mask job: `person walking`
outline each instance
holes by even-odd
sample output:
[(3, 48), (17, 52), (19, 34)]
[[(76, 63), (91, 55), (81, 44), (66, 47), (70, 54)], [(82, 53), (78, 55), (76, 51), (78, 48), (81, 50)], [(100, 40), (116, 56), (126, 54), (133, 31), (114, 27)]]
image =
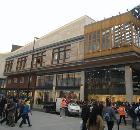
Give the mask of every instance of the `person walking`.
[(27, 101), (26, 104), (25, 109), (24, 107), (23, 118), (19, 126), (21, 128), (22, 128), (22, 124), (25, 122), (26, 118), (28, 122), (28, 126), (31, 127), (32, 125), (31, 126), (28, 114), (30, 112), (32, 116), (32, 113), (30, 111), (30, 101)]
[(2, 117), (5, 118), (5, 104), (7, 104), (7, 101), (5, 96), (2, 96), (1, 107), (2, 113)]
[(106, 114), (107, 112), (110, 117), (110, 121), (107, 122), (108, 130), (112, 130), (114, 125), (114, 120), (117, 120), (115, 113), (115, 110), (112, 108), (111, 103), (112, 102), (108, 102), (107, 104), (107, 108), (105, 110), (105, 116), (108, 114)]
[(137, 114), (135, 112), (135, 105), (133, 103), (132, 106), (130, 110), (130, 116), (132, 120), (132, 128), (138, 129), (137, 128), (137, 120), (136, 122), (137, 118)]
[(105, 126), (103, 122), (102, 117), (100, 115), (100, 108), (98, 107), (94, 107), (92, 110), (92, 112), (90, 116), (87, 121), (86, 128), (89, 130), (104, 130)]
[(119, 109), (120, 113), (120, 117), (119, 124), (121, 123), (121, 118), (123, 117), (125, 125), (126, 125), (125, 114), (125, 109), (124, 106), (123, 108), (121, 104)]
[(15, 99), (14, 96), (11, 100), (11, 104), (10, 109), (8, 109), (6, 110), (10, 111), (7, 118), (9, 121), (9, 126), (14, 127), (15, 125), (15, 121), (14, 116), (15, 118), (16, 108)]
[(90, 115), (90, 109), (87, 105), (87, 102), (84, 102), (82, 109), (81, 118), (82, 116), (83, 124), (83, 129), (81, 130), (87, 130), (86, 125), (88, 119)]
[(0, 100), (0, 114), (2, 120), (2, 109), (1, 98)]

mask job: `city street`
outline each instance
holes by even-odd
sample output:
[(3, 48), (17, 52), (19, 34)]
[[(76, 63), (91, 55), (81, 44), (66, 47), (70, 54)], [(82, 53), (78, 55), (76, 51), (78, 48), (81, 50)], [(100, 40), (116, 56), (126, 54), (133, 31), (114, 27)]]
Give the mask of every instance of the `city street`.
[[(11, 127), (7, 126), (5, 123), (0, 126), (0, 130), (9, 130), (9, 127), (10, 129), (11, 130), (17, 130), (21, 129), (28, 130), (26, 129), (31, 130), (80, 130), (80, 123), (81, 119), (79, 116), (78, 118), (76, 117), (70, 116), (72, 117), (60, 117), (60, 115), (50, 113), (46, 113), (38, 111), (32, 111), (33, 115), (30, 115), (29, 113), (31, 123), (32, 125), (32, 127), (28, 127), (28, 125), (27, 124), (23, 124), (23, 128), (19, 128), (19, 125), (21, 121), (21, 118), (18, 122), (15, 127)], [(127, 124), (127, 126), (123, 125), (125, 124), (123, 122), (120, 126), (120, 130), (129, 130), (133, 129), (131, 128), (131, 124)], [(113, 130), (117, 130), (118, 128), (116, 124), (116, 122), (113, 129)], [(105, 123), (105, 130), (107, 130), (107, 127)], [(138, 129), (140, 129), (140, 125), (139, 124)]]

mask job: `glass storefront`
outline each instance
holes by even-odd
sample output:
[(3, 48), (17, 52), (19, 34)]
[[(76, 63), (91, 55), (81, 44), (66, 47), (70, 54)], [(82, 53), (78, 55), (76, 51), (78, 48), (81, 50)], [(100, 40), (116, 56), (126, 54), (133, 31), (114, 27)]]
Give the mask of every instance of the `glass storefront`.
[[(27, 98), (27, 94), (28, 90), (19, 90), (19, 98)], [(29, 97), (32, 97), (32, 93), (33, 94), (31, 89), (30, 91), (29, 89)]]
[[(125, 87), (125, 67), (120, 67), (122, 68), (117, 68), (103, 69), (88, 71), (86, 71), (85, 76), (85, 82), (86, 80), (85, 89), (85, 100), (91, 100), (104, 101), (107, 99), (105, 98), (110, 98), (115, 101), (117, 100), (121, 100), (124, 101), (125, 96), (126, 92)], [(117, 96), (117, 95), (121, 98), (116, 98)]]
[(43, 102), (46, 101), (52, 101), (52, 90), (46, 90), (42, 89), (44, 90), (35, 90), (35, 99), (34, 97), (36, 105), (37, 103), (38, 98), (40, 98)]
[(17, 90), (7, 90), (7, 96), (10, 97), (10, 96), (17, 97)]
[(80, 90), (56, 90), (55, 93), (55, 98), (67, 98), (65, 99), (69, 98), (72, 99), (79, 100), (80, 96), (79, 98), (80, 92)]

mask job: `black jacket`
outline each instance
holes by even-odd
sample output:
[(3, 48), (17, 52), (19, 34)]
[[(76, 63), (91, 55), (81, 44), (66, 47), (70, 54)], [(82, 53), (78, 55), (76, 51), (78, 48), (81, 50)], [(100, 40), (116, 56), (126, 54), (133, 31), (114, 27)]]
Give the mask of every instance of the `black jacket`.
[(2, 99), (1, 103), (1, 107), (4, 108), (5, 104), (7, 104), (7, 100), (6, 99)]
[(137, 114), (135, 112), (135, 107), (131, 107), (130, 112), (130, 117), (133, 118), (137, 118)]
[(89, 107), (85, 105), (84, 105), (82, 109), (82, 111), (81, 116), (82, 120), (87, 120), (89, 118), (90, 114), (90, 107)]

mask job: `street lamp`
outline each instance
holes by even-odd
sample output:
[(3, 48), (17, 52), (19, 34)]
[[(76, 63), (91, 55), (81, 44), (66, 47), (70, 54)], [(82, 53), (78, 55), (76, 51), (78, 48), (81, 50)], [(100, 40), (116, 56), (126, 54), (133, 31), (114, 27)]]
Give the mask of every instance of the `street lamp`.
[(40, 38), (34, 37), (34, 41), (32, 53), (31, 64), (29, 76), (28, 87), (27, 96), (27, 100), (29, 100), (29, 89), (31, 76), (31, 71), (33, 58), (34, 49), (35, 41), (35, 40)]

